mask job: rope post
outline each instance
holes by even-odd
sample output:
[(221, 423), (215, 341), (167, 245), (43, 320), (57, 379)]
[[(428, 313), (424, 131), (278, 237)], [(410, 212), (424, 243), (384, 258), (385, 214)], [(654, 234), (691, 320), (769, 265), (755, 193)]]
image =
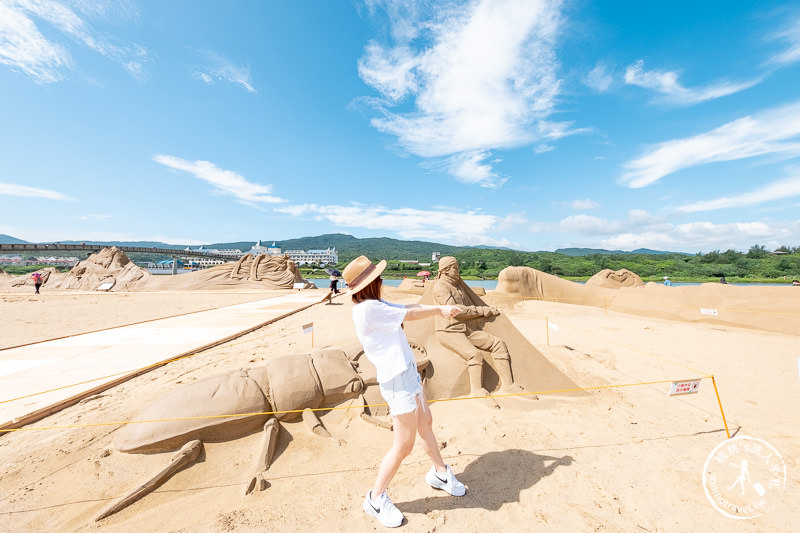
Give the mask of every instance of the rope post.
[(714, 387), (719, 406), (722, 417), (726, 432), (727, 438), (730, 439), (730, 434), (722, 406), (715, 379), (714, 375), (711, 375), (712, 383)]
[(550, 346), (549, 335), (549, 319), (550, 318), (546, 317), (546, 330), (547, 346)]

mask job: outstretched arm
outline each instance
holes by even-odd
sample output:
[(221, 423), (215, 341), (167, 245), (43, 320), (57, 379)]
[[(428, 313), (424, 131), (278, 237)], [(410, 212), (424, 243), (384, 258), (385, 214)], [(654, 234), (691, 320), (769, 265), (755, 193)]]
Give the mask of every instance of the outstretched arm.
[(446, 318), (452, 318), (461, 312), (461, 310), (458, 306), (450, 305), (435, 305), (413, 304), (406, 304), (407, 314), (406, 312), (405, 320), (416, 320), (430, 317), (440, 315)]

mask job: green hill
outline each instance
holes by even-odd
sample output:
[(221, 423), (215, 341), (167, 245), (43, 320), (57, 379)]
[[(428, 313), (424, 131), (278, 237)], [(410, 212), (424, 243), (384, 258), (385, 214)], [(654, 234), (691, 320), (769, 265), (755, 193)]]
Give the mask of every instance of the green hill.
[(0, 244), (29, 244), (28, 241), (21, 240), (10, 236), (5, 234), (0, 234)]

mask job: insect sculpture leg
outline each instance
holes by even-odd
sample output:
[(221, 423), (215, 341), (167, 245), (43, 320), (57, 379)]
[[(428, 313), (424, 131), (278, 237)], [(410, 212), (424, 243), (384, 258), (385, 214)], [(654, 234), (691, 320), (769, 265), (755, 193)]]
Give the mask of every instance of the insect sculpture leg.
[(331, 435), (324, 426), (315, 413), (315, 412), (307, 408), (303, 410), (302, 415), (303, 420), (309, 429), (314, 433), (320, 436), (327, 437), (331, 437)]
[(123, 509), (154, 490), (183, 467), (193, 464), (199, 456), (202, 446), (202, 442), (198, 440), (192, 440), (183, 446), (173, 458), (169, 465), (163, 470), (155, 476), (108, 508), (95, 519), (97, 521), (101, 520)]
[(279, 427), (279, 421), (275, 418), (271, 418), (264, 426), (264, 435), (261, 450), (257, 457), (256, 472), (251, 479), (245, 491), (245, 495), (264, 490), (267, 488), (268, 484), (266, 480), (263, 476), (264, 472), (269, 469), (276, 445)]
[(361, 418), (370, 423), (379, 427), (393, 431), (393, 426), (391, 420), (383, 420), (372, 415), (373, 414), (368, 413), (366, 400), (363, 394), (360, 397), (362, 405)]

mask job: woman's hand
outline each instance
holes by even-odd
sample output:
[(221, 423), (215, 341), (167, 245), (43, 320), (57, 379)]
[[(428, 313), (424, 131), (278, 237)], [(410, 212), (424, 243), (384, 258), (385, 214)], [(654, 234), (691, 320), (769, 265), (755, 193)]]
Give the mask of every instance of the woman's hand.
[(452, 318), (463, 311), (457, 306), (451, 305), (442, 305), (444, 306), (439, 306), (440, 312), (443, 317), (448, 318)]

